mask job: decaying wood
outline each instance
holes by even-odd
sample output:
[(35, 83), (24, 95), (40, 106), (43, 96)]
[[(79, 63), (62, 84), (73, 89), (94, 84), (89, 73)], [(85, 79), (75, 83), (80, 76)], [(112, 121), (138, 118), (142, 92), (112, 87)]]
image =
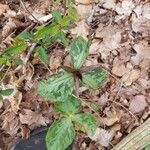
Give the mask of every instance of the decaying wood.
[(142, 125), (137, 128), (126, 137), (119, 143), (112, 149), (114, 150), (139, 150), (143, 149), (146, 145), (150, 143), (150, 119), (149, 119), (142, 124)]

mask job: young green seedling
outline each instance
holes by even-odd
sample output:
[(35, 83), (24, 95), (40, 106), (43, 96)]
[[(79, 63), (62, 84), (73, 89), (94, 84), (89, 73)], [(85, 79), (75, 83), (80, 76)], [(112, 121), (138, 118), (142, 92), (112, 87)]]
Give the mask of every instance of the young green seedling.
[(107, 73), (104, 69), (97, 67), (93, 66), (87, 67), (82, 67), (85, 62), (87, 57), (89, 53), (89, 42), (85, 40), (85, 39), (81, 37), (78, 37), (72, 42), (69, 53), (70, 55), (72, 67), (64, 66), (62, 67), (65, 71), (59, 73), (50, 77), (49, 79), (41, 81), (38, 86), (38, 90), (41, 95), (47, 99), (54, 102), (59, 101), (65, 101), (70, 94), (75, 93), (79, 96), (78, 94), (79, 82), (85, 86), (92, 89), (98, 89), (105, 84), (108, 78), (108, 74)]
[(46, 140), (46, 145), (48, 150), (65, 150), (73, 141), (75, 137), (76, 133), (75, 129), (78, 130), (85, 132), (90, 136), (93, 135), (97, 127), (97, 123), (96, 119), (92, 114), (86, 113), (81, 113), (82, 108), (80, 100), (79, 100), (75, 97), (71, 96), (67, 96), (69, 97), (64, 101), (66, 102), (57, 102), (54, 104), (54, 108), (56, 112), (60, 113), (62, 117), (58, 120), (53, 123), (50, 127), (47, 133)]
[(39, 56), (42, 61), (46, 64), (49, 64), (49, 58), (47, 50), (48, 50), (51, 45), (57, 41), (57, 42), (61, 42), (64, 46), (68, 45), (69, 41), (66, 37), (66, 35), (71, 27), (70, 28), (71, 23), (72, 23), (78, 19), (76, 9), (71, 7), (67, 10), (67, 14), (64, 16), (62, 16), (60, 12), (55, 10), (55, 11), (52, 12), (53, 20), (51, 24), (46, 26), (41, 26), (37, 27), (37, 31), (35, 33), (23, 32), (16, 37), (14, 41), (13, 46), (9, 48), (1, 54), (0, 55), (0, 65), (10, 65), (13, 57), (14, 58), (15, 57), (29, 48), (30, 48), (29, 44), (27, 43), (36, 43), (36, 46), (34, 50)]

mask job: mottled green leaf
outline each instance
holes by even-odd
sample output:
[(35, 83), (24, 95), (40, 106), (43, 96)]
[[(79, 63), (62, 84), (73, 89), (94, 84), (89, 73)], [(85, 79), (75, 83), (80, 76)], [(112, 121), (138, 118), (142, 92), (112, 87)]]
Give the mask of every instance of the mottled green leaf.
[(67, 101), (61, 102), (56, 102), (54, 106), (56, 111), (62, 114), (67, 115), (69, 116), (80, 112), (82, 107), (80, 100), (75, 97), (71, 95), (65, 100)]
[(36, 47), (35, 51), (37, 52), (41, 60), (42, 61), (46, 64), (49, 64), (49, 57), (45, 49), (46, 48), (41, 47), (43, 46), (39, 46), (37, 47)]
[(17, 55), (26, 50), (27, 46), (27, 44), (26, 43), (22, 43), (18, 45), (15, 45), (7, 49), (2, 55), (4, 57), (9, 59), (14, 56)]
[(78, 114), (74, 116), (74, 120), (76, 124), (80, 129), (81, 131), (86, 132), (89, 134), (87, 135), (91, 135), (90, 136), (94, 134), (97, 127), (97, 123), (96, 119), (92, 114), (86, 113), (81, 113), (83, 114)]
[(79, 36), (79, 37), (76, 38), (71, 45), (70, 54), (72, 64), (75, 69), (79, 69), (81, 66), (82, 68), (82, 66), (86, 59), (88, 55), (89, 51), (89, 44), (84, 38)]
[(89, 72), (85, 73), (82, 74), (82, 81), (84, 85), (90, 88), (94, 89), (98, 89), (106, 83), (108, 79), (108, 76), (107, 71), (103, 70), (105, 69), (98, 68), (96, 69), (95, 69)]
[(0, 95), (4, 96), (8, 96), (12, 94), (14, 90), (15, 89), (6, 89), (4, 90), (0, 89)]
[(52, 15), (54, 19), (57, 23), (60, 23), (61, 18), (62, 20), (61, 14), (58, 10), (54, 10), (52, 13)]
[(68, 95), (71, 95), (74, 89), (73, 80), (72, 74), (66, 73), (68, 72), (62, 72), (56, 75), (51, 76), (48, 80), (42, 80), (38, 85), (38, 90), (39, 94), (46, 98), (47, 99), (53, 101), (65, 101), (67, 99)]
[(53, 123), (50, 127), (47, 133), (46, 138), (46, 142), (47, 150), (64, 150), (72, 143), (74, 138), (75, 138), (75, 131), (72, 123), (71, 120), (67, 119), (63, 119), (59, 120)]
[(31, 40), (33, 39), (33, 35), (31, 33), (27, 32), (23, 32), (19, 34), (16, 38), (17, 39), (21, 39), (26, 41)]
[(145, 148), (145, 150), (150, 150), (150, 144), (148, 144)]

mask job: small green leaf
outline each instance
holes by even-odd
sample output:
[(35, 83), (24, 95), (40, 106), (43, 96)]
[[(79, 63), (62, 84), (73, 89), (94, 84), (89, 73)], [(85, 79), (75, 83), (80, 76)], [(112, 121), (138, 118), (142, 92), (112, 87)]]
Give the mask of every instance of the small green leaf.
[(106, 71), (103, 69), (98, 68), (96, 69), (95, 69), (89, 72), (82, 74), (82, 81), (84, 85), (90, 88), (94, 89), (98, 89), (106, 83), (108, 79), (108, 76), (107, 71)]
[(0, 95), (4, 96), (8, 96), (12, 94), (14, 90), (15, 89), (8, 89), (4, 90), (0, 89)]
[(7, 59), (2, 57), (0, 57), (0, 65), (6, 65), (7, 63)]
[(80, 100), (75, 97), (71, 95), (69, 96), (68, 96), (67, 100), (63, 102), (56, 102), (54, 106), (56, 111), (62, 114), (67, 115), (69, 116), (80, 112), (82, 107)]
[(47, 150), (64, 150), (72, 143), (74, 138), (75, 138), (75, 131), (72, 123), (71, 120), (67, 119), (63, 119), (59, 120), (53, 123), (50, 127), (47, 133), (46, 138), (46, 142)]
[(52, 13), (53, 18), (55, 19), (56, 23), (60, 23), (60, 21), (62, 18), (61, 14), (58, 10), (54, 10)]
[(53, 24), (49, 25), (45, 27), (44, 26), (39, 28), (36, 32), (34, 36), (34, 38), (35, 40), (39, 40), (45, 38), (48, 34), (50, 37), (54, 37), (59, 31), (59, 26), (56, 25), (56, 24)]
[(69, 19), (70, 17), (72, 21), (78, 21), (79, 20), (79, 16), (77, 11), (74, 7), (70, 7), (67, 11)]
[(85, 113), (81, 113), (83, 114), (78, 114), (74, 116), (74, 120), (77, 125), (80, 129), (81, 131), (86, 132), (90, 135), (90, 136), (94, 134), (97, 127), (97, 122), (95, 117), (91, 114)]
[(81, 66), (82, 68), (82, 66), (86, 59), (88, 55), (89, 51), (89, 44), (84, 38), (79, 36), (79, 37), (76, 38), (71, 45), (70, 53), (72, 64), (75, 69), (79, 69)]
[(65, 101), (69, 95), (71, 95), (74, 89), (74, 85), (73, 84), (74, 80), (73, 79), (72, 74), (70, 74), (66, 72), (62, 72), (60, 73), (52, 76), (47, 80), (42, 80), (38, 85), (38, 90), (39, 94), (47, 99), (55, 102), (56, 101)]
[(17, 55), (26, 50), (27, 46), (27, 44), (25, 43), (21, 43), (21, 44), (13, 46), (7, 49), (7, 50), (1, 55), (7, 59), (8, 58), (9, 59), (14, 56)]
[(71, 21), (71, 18), (67, 16), (63, 17), (60, 21), (60, 23), (61, 27), (65, 27), (70, 25)]
[(66, 38), (66, 34), (62, 31), (60, 31), (57, 36), (65, 46), (67, 46), (69, 42), (70, 41)]
[(27, 32), (23, 32), (19, 34), (16, 38), (17, 39), (26, 40), (24, 41), (32, 40), (33, 39), (33, 35), (31, 33)]
[(46, 51), (42, 46), (39, 46), (35, 48), (35, 50), (38, 54), (40, 58), (45, 64), (49, 64), (49, 57)]

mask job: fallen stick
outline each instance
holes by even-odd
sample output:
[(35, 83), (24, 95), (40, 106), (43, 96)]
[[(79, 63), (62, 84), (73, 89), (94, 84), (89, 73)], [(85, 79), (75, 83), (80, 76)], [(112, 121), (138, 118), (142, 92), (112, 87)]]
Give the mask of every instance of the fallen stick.
[(134, 130), (126, 137), (113, 148), (112, 150), (139, 150), (143, 149), (146, 145), (150, 144), (150, 119), (149, 119), (146, 121), (141, 125)]

